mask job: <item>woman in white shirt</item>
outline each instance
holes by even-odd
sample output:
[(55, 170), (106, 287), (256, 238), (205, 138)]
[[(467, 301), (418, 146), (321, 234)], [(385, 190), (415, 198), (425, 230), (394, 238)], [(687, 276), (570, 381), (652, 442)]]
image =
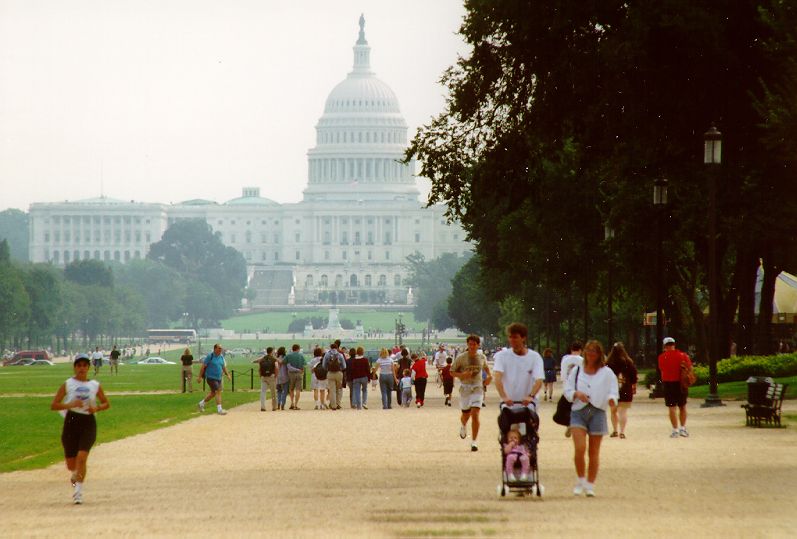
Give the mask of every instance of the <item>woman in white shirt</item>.
[[(583, 366), (572, 369), (565, 383), (564, 392), (565, 398), (572, 403), (570, 427), (575, 449), (575, 466), (578, 478), (577, 483), (573, 491), (576, 496), (586, 493), (589, 498), (595, 496), (594, 485), (598, 473), (600, 448), (602, 437), (608, 433), (606, 411), (609, 406), (615, 406), (619, 398), (617, 378), (611, 369), (606, 366), (606, 358), (601, 344), (593, 339), (584, 346), (584, 359)], [(585, 460), (585, 455), (588, 447), (589, 462), (588, 469)]]
[(82, 504), (82, 487), (86, 474), (88, 454), (96, 439), (96, 423), (94, 414), (102, 410), (107, 410), (110, 404), (97, 380), (89, 380), (87, 376), (90, 364), (89, 355), (80, 353), (74, 358), (73, 366), (75, 374), (60, 386), (51, 404), (51, 409), (61, 412), (65, 419), (61, 437), (67, 468), (72, 472), (71, 481), (74, 488), (73, 499), (74, 504)]

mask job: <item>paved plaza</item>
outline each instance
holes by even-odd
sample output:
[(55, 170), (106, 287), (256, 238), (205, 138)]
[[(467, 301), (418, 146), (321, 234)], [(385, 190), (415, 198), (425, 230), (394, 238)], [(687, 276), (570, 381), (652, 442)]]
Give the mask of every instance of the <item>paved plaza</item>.
[[(330, 412), (308, 410), (260, 413), (257, 401), (231, 410), (228, 416), (209, 414), (168, 428), (95, 447), (91, 454), (83, 506), (72, 506), (68, 475), (62, 463), (48, 469), (0, 474), (2, 537), (36, 536), (53, 537), (100, 534), (112, 537), (148, 536), (297, 537), (532, 537), (793, 537), (797, 519), (797, 425), (782, 429), (747, 429), (738, 402), (722, 408), (700, 409), (697, 401), (690, 403), (690, 439), (672, 439), (663, 403), (640, 395), (629, 414), (628, 439), (604, 438), (596, 499), (575, 498), (571, 492), (575, 477), (572, 464), (572, 443), (551, 419), (555, 403), (542, 402), (539, 456), (541, 480), (546, 489), (543, 498), (498, 498), (500, 460), (497, 443), (496, 394), (491, 390), (477, 453), (470, 453), (470, 443), (458, 437), (458, 410), (442, 406), (442, 398), (429, 398), (424, 409), (381, 410), (377, 394), (370, 393), (371, 410)], [(797, 412), (797, 402), (786, 402), (784, 412)], [(98, 416), (99, 430), (114, 410)]]

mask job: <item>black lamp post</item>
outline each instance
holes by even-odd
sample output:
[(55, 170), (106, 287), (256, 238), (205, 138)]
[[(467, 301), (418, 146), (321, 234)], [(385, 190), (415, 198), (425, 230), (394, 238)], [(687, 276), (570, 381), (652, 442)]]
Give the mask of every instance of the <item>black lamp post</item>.
[[(607, 270), (607, 314), (608, 336), (608, 347), (612, 347), (614, 343), (613, 322), (613, 283), (612, 278), (613, 260), (611, 254), (611, 250), (607, 249), (609, 252)], [(604, 228), (604, 238), (607, 243), (607, 247), (609, 246), (615, 234), (614, 229), (607, 223)]]
[(707, 167), (708, 173), (709, 206), (708, 241), (708, 283), (709, 305), (709, 394), (701, 407), (707, 407), (724, 406), (718, 395), (717, 376), (717, 363), (720, 353), (719, 340), (717, 255), (716, 250), (717, 227), (716, 188), (716, 176), (717, 168), (721, 164), (722, 134), (713, 125), (704, 135), (704, 163)]
[(662, 243), (662, 215), (668, 202), (668, 180), (665, 178), (659, 178), (654, 182), (653, 195), (653, 203), (656, 215), (656, 241), (657, 245), (656, 252), (656, 342), (654, 362), (656, 369), (656, 385), (652, 394), (651, 398), (663, 395), (663, 387), (661, 384), (661, 373), (658, 367), (658, 357), (662, 352), (663, 330), (664, 322), (663, 301), (664, 289), (663, 276)]

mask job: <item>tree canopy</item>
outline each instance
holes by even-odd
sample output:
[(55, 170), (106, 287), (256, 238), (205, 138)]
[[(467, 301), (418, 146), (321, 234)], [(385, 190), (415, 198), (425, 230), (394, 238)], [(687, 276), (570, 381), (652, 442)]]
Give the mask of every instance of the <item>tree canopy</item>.
[[(460, 33), (473, 50), (442, 75), (449, 94), (445, 110), (417, 132), (406, 155), (421, 162), (421, 174), (432, 180), (429, 203), (445, 202), (475, 242), (495, 300), (512, 295), (523, 300), (527, 314), (543, 305), (539, 287), (563, 297), (584, 298), (588, 314), (611, 261), (626, 297), (648, 298), (644, 310), (652, 310), (654, 294), (655, 220), (662, 218), (669, 313), (682, 312), (693, 321), (671, 330), (689, 332), (701, 349), (706, 294), (707, 240), (706, 169), (702, 161), (702, 134), (714, 123), (723, 133), (723, 164), (718, 172), (719, 253), (722, 343), (727, 348), (741, 290), (754, 285), (757, 262), (761, 258), (772, 280), (788, 261), (797, 241), (793, 228), (797, 205), (789, 194), (794, 184), (794, 111), (797, 92), (794, 62), (797, 15), (790, 2), (742, 0), (730, 3), (679, 0), (598, 2), (509, 0), (498, 2), (468, 0)], [(662, 177), (670, 179), (670, 205), (658, 218), (651, 203), (653, 182)], [(611, 243), (604, 240), (605, 224), (616, 232)], [(752, 299), (742, 305), (752, 315)]]

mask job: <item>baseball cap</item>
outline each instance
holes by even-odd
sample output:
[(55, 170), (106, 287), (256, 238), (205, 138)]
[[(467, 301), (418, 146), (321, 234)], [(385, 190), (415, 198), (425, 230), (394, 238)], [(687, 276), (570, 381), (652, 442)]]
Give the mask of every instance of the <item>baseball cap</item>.
[(86, 363), (90, 363), (90, 359), (88, 355), (84, 353), (80, 353), (75, 356), (75, 357), (72, 364), (76, 364), (80, 361), (85, 361)]
[(663, 340), (663, 345), (674, 344), (675, 344), (675, 339), (671, 337), (665, 337)]

